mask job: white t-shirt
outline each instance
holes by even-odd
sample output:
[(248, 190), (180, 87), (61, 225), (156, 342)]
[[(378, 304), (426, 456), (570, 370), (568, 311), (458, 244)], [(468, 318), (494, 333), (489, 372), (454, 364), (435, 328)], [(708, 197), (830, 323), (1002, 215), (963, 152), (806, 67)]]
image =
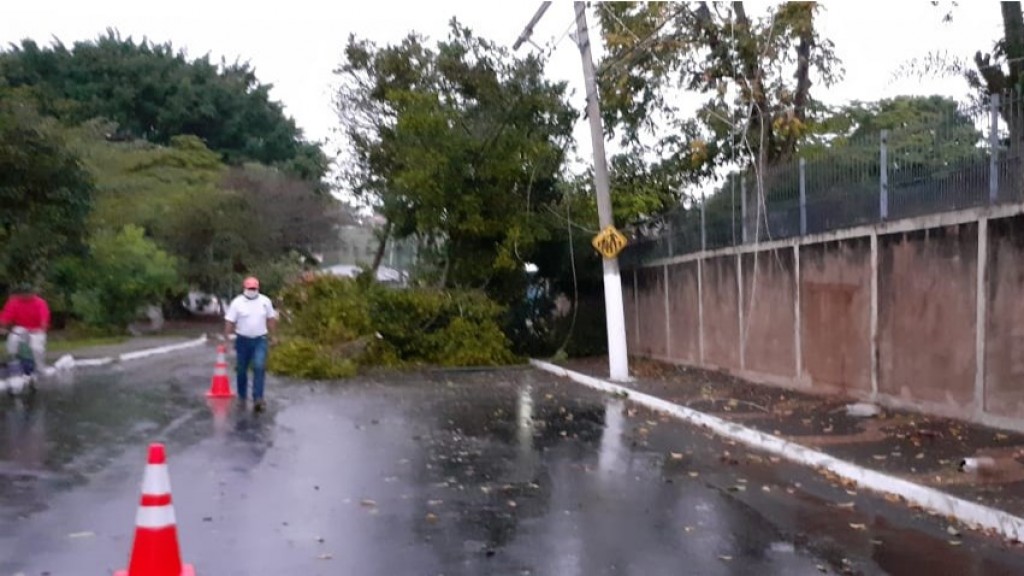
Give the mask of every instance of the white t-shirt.
[(267, 335), (267, 320), (277, 318), (277, 314), (273, 307), (271, 300), (263, 294), (259, 294), (255, 299), (248, 299), (243, 294), (236, 297), (232, 300), (224, 319), (235, 324), (235, 333), (241, 336), (253, 338)]

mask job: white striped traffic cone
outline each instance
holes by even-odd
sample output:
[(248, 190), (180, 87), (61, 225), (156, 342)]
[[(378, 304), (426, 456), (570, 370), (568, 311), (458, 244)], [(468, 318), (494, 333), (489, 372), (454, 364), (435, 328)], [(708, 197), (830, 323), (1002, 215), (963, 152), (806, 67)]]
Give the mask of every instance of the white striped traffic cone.
[(149, 448), (148, 460), (143, 479), (141, 500), (136, 519), (136, 530), (128, 570), (115, 572), (115, 576), (195, 576), (194, 567), (182, 563), (176, 529), (176, 522), (171, 497), (171, 490), (164, 446), (159, 443), (152, 443)]

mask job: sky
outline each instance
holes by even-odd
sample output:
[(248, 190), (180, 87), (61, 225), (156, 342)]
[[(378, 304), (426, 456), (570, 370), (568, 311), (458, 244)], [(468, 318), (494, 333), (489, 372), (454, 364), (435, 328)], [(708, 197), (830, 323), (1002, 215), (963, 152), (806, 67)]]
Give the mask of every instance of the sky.
[[(337, 121), (331, 102), (336, 81), (332, 71), (339, 65), (346, 40), (351, 33), (384, 44), (397, 41), (413, 30), (434, 39), (442, 39), (453, 16), (485, 38), (512, 45), (541, 2), (422, 1), (332, 2), (305, 0), (179, 0), (175, 2), (147, 2), (136, 0), (38, 0), (16, 2), (9, 0), (0, 4), (0, 40), (5, 46), (29, 37), (44, 45), (56, 37), (66, 44), (95, 38), (111, 27), (126, 37), (171, 43), (196, 58), (208, 53), (214, 59), (250, 61), (262, 83), (274, 85), (271, 96), (282, 103), (309, 139), (328, 142), (327, 152), (337, 147)], [(832, 40), (846, 70), (844, 81), (830, 88), (815, 87), (811, 93), (827, 103), (877, 99), (902, 94), (966, 96), (967, 89), (962, 78), (892, 80), (893, 73), (907, 61), (937, 50), (969, 60), (977, 50), (989, 50), (1002, 31), (998, 2), (960, 2), (951, 24), (941, 20), (951, 1), (934, 8), (928, 0), (891, 0), (884, 4), (853, 2), (824, 2), (825, 10), (817, 22), (822, 35)], [(557, 42), (547, 70), (553, 79), (567, 81), (575, 93), (573, 101), (585, 107), (580, 55), (568, 33), (573, 27), (574, 14), (572, 2), (555, 1), (535, 29), (534, 40), (540, 46)], [(587, 157), (591, 151), (589, 128), (582, 119), (576, 129), (579, 153)], [(767, 2), (747, 2), (751, 15)], [(591, 36), (599, 43), (592, 9)], [(595, 46), (595, 60), (601, 56), (600, 45)], [(527, 44), (521, 50), (536, 50)]]

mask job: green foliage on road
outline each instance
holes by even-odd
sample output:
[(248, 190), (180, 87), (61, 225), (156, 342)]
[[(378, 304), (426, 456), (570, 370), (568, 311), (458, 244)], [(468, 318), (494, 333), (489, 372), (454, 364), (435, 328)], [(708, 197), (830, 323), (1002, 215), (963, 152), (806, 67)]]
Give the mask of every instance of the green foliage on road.
[(326, 276), (320, 276), (291, 286), (283, 292), (281, 304), (283, 343), (270, 354), (269, 369), (279, 374), (312, 379), (335, 379), (353, 375), (357, 368), (377, 366), (395, 368), (426, 365), (449, 366), (489, 366), (513, 363), (516, 359), (500, 326), (503, 308), (478, 291), (446, 291), (424, 288), (396, 290), (363, 279), (355, 280)]

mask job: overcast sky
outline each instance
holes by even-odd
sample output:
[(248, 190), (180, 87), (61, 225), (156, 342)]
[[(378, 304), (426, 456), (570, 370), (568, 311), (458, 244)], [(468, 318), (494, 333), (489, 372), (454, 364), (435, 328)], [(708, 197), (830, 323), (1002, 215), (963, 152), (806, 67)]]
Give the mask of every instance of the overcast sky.
[[(452, 15), (481, 35), (511, 45), (541, 2), (488, 3), (479, 1), (329, 2), (306, 0), (179, 0), (175, 2), (147, 2), (136, 0), (6, 0), (0, 6), (0, 38), (5, 45), (28, 37), (47, 45), (53, 37), (67, 43), (96, 37), (108, 28), (116, 28), (124, 36), (169, 42), (195, 56), (206, 54), (252, 62), (261, 81), (275, 86), (272, 92), (311, 140), (328, 140), (338, 124), (331, 106), (332, 71), (338, 64), (349, 33), (383, 43), (397, 40), (413, 29), (434, 39), (443, 38)], [(892, 0), (884, 4), (825, 2), (827, 9), (817, 22), (822, 33), (833, 40), (846, 69), (845, 81), (830, 89), (815, 88), (815, 96), (832, 104), (853, 99), (870, 100), (902, 94), (943, 94), (962, 98), (967, 91), (962, 79), (890, 81), (893, 73), (902, 63), (937, 49), (967, 59), (978, 49), (988, 50), (1000, 33), (999, 5), (995, 2), (960, 2), (953, 23), (942, 24), (943, 7), (934, 8), (928, 0)], [(566, 32), (574, 22), (572, 2), (554, 2), (536, 30), (535, 39), (541, 45), (560, 38), (548, 71), (553, 78), (569, 81), (576, 92), (576, 101), (583, 108), (580, 55)], [(582, 120), (577, 129), (580, 154), (590, 153), (589, 135)], [(766, 2), (748, 2), (751, 14)]]

